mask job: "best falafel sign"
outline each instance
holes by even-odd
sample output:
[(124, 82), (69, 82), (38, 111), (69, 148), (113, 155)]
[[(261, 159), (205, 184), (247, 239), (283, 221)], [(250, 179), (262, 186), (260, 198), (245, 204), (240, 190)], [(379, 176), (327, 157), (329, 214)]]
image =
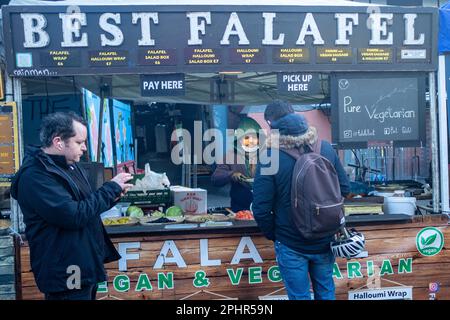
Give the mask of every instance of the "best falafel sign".
[(354, 71), (358, 70), (399, 71), (431, 71), (437, 69), (437, 9), (421, 7), (414, 8), (387, 6), (287, 6), (259, 5), (251, 6), (211, 5), (85, 6), (2, 6), (8, 74), (18, 77), (52, 76), (86, 74), (130, 74), (241, 71), (289, 72), (296, 66), (305, 71)]

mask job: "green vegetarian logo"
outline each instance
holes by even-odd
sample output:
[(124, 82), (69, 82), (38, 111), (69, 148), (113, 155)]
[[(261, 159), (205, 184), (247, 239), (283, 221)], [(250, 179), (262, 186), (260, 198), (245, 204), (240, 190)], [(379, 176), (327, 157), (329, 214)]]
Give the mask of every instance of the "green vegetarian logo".
[(416, 246), (419, 252), (424, 256), (433, 256), (437, 254), (442, 250), (444, 243), (444, 237), (442, 233), (439, 229), (432, 227), (428, 227), (423, 229), (417, 234), (416, 241)]

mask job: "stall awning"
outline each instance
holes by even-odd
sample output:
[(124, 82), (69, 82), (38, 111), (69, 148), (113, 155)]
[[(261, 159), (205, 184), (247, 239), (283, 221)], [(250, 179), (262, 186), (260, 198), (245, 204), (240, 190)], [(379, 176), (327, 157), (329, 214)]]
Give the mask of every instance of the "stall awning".
[(263, 6), (327, 6), (368, 6), (367, 3), (342, 0), (263, 0), (249, 0), (245, 1), (237, 0), (133, 0), (124, 2), (123, 0), (110, 0), (106, 1), (98, 0), (77, 0), (55, 1), (25, 0), (12, 0), (8, 5), (45, 5), (62, 6), (66, 5), (87, 6), (104, 5), (102, 6), (115, 5), (175, 5), (179, 6), (190, 5), (209, 5), (244, 6), (250, 6), (254, 5)]
[(439, 9), (440, 22), (439, 31), (439, 52), (440, 54), (449, 53), (450, 51), (450, 3), (447, 3)]

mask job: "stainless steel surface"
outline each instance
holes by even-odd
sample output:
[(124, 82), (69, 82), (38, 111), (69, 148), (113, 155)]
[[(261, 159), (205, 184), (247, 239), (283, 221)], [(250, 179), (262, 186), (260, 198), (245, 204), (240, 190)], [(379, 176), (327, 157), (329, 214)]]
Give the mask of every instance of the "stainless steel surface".
[(430, 108), (431, 124), (432, 144), (431, 149), (432, 155), (432, 159), (433, 195), (433, 211), (437, 213), (440, 208), (440, 194), (439, 171), (439, 165), (438, 150), (439, 146), (438, 141), (438, 126), (437, 117), (436, 94), (435, 96), (436, 89), (435, 72), (430, 72), (429, 75)]

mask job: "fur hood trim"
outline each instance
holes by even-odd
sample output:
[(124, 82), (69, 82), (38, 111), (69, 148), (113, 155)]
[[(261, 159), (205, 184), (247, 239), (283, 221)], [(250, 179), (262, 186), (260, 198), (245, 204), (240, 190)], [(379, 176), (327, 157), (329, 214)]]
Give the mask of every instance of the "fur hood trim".
[(289, 149), (297, 148), (303, 145), (307, 144), (311, 145), (315, 143), (318, 137), (316, 128), (310, 126), (305, 134), (298, 136), (286, 135), (282, 135), (271, 133), (267, 139), (266, 144), (268, 148), (277, 147), (275, 142), (278, 138), (279, 145), (278, 143), (278, 148)]

